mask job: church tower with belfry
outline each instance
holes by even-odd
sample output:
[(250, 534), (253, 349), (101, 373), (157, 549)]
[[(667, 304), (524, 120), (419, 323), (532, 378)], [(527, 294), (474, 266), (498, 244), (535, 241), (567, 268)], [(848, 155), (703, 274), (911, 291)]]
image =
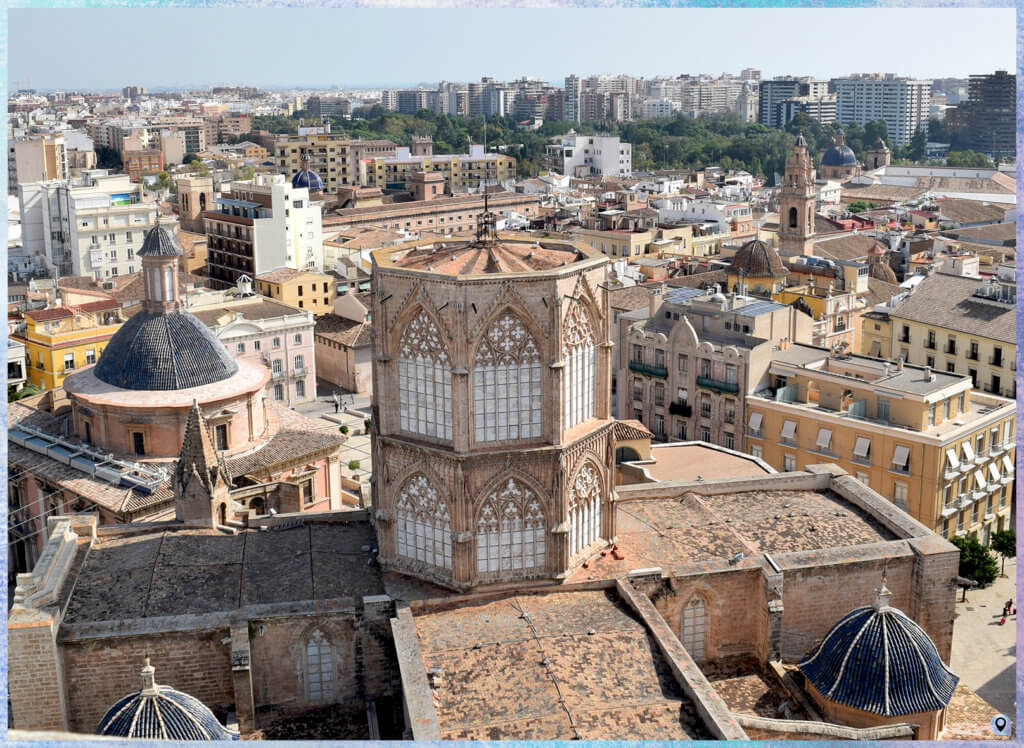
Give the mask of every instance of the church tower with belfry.
[(814, 244), (814, 212), (816, 192), (815, 183), (815, 173), (805, 138), (800, 134), (797, 138), (792, 152), (786, 162), (784, 182), (779, 191), (779, 252), (783, 255), (812, 255)]

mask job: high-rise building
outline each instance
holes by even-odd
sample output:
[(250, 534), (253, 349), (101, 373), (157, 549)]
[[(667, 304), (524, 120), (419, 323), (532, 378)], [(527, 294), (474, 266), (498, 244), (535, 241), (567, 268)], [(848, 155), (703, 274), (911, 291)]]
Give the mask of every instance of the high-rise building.
[(564, 98), (563, 115), (565, 120), (570, 121), (577, 122), (581, 121), (581, 100), (582, 88), (580, 79), (574, 75), (568, 75), (564, 81)]
[(856, 123), (862, 125), (874, 120), (884, 119), (887, 125), (890, 142), (901, 146), (908, 145), (916, 131), (928, 125), (932, 81), (896, 77), (891, 74), (875, 74), (833, 79), (831, 82), (837, 97), (837, 119), (844, 124)]
[(1000, 70), (991, 74), (971, 76), (969, 82), (969, 96), (967, 104), (968, 140), (971, 149), (996, 156), (1016, 155), (1016, 76)]
[(586, 135), (577, 135), (573, 130), (566, 135), (554, 138), (555, 142), (547, 146), (546, 157), (549, 168), (561, 174), (571, 176), (632, 176), (631, 144), (620, 142), (618, 136)]
[(778, 105), (782, 102), (799, 96), (800, 83), (797, 78), (789, 77), (776, 77), (775, 79), (761, 82), (759, 86), (759, 103), (758, 122), (769, 127), (779, 127), (783, 124), (780, 120)]

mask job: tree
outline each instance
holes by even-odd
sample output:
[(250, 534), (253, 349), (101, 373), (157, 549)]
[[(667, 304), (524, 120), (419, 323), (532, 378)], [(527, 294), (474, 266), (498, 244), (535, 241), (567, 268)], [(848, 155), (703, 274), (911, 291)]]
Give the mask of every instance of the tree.
[(990, 552), (977, 539), (970, 535), (952, 538), (950, 542), (960, 549), (959, 576), (975, 581), (981, 586), (987, 585), (994, 581), (998, 574), (998, 564)]
[(360, 462), (357, 460), (350, 460), (348, 464), (349, 469), (354, 472), (360, 470)]
[(915, 132), (911, 140), (907, 154), (908, 158), (915, 162), (920, 162), (924, 160), (926, 155), (927, 133), (922, 127)]
[(198, 155), (194, 153), (189, 152), (184, 154), (181, 164), (185, 165), (189, 165), (191, 162), (199, 160)]
[(39, 393), (43, 390), (32, 384), (26, 384), (20, 390), (13, 391), (13, 387), (9, 387), (9, 393), (8, 400), (11, 402), (16, 401)]
[(97, 166), (101, 168), (122, 169), (123, 165), (122, 159), (120, 154), (117, 150), (104, 146), (99, 146), (95, 149), (97, 156)]
[(1015, 530), (1009, 529), (996, 532), (992, 535), (991, 542), (991, 549), (1002, 556), (1002, 567), (999, 575), (1005, 577), (1005, 562), (1007, 558), (1015, 558), (1016, 547), (1015, 534)]
[(946, 157), (946, 161), (947, 165), (952, 167), (981, 168), (991, 168), (993, 165), (989, 158), (982, 153), (971, 150), (949, 151)]

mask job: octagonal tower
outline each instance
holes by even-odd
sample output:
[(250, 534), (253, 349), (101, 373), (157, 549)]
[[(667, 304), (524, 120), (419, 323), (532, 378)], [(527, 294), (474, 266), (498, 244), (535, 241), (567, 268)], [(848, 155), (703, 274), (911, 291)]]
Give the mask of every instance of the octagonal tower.
[(603, 255), (569, 242), (496, 235), (492, 217), (483, 219), (476, 241), (440, 240), (411, 248), (385, 249), (374, 252), (374, 451), (374, 502), (382, 566), (458, 589), (526, 579), (557, 579), (614, 538), (612, 417), (610, 410), (611, 352), (606, 289), (607, 260)]

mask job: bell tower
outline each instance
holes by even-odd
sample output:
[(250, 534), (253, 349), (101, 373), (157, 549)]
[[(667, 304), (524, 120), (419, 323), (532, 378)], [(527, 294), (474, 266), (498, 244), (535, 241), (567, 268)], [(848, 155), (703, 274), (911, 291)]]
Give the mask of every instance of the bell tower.
[(779, 191), (779, 253), (785, 255), (812, 255), (814, 243), (815, 174), (805, 138), (800, 134), (797, 138), (793, 150), (786, 163), (784, 182)]

